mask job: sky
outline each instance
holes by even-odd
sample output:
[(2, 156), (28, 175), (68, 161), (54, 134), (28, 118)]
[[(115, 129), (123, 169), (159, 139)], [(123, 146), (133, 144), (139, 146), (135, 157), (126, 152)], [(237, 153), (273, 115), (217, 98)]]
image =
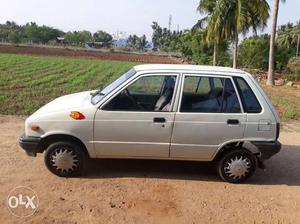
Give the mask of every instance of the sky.
[[(6, 1), (2, 0), (1, 4), (0, 23), (5, 23), (8, 19), (22, 25), (28, 22), (33, 21), (40, 25), (46, 25), (58, 28), (64, 31), (87, 30), (94, 32), (98, 30), (103, 30), (113, 34), (120, 32), (125, 32), (127, 36), (130, 34), (136, 34), (140, 36), (144, 34), (150, 39), (152, 32), (151, 25), (153, 21), (157, 21), (161, 26), (166, 27), (168, 26), (169, 15), (172, 15), (172, 29), (176, 30), (178, 25), (180, 29), (187, 29), (192, 27), (201, 16), (196, 10), (199, 0), (118, 0), (25, 0), (12, 0)], [(285, 4), (280, 4), (280, 9), (278, 23), (280, 25), (289, 22), (295, 22), (300, 20), (300, 0), (287, 0)], [(269, 20), (269, 26), (263, 32), (270, 32), (271, 25)], [(273, 6), (273, 0), (268, 0), (269, 4)]]

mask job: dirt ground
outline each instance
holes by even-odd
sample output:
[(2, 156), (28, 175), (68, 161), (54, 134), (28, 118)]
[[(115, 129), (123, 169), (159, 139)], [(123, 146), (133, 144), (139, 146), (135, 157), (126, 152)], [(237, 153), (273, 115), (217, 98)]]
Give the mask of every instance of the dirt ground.
[(173, 64), (177, 64), (180, 62), (175, 59), (170, 57), (164, 56), (153, 55), (141, 54), (130, 53), (112, 52), (96, 50), (79, 50), (64, 48), (37, 47), (25, 46), (0, 45), (0, 53), (28, 54), (30, 55), (53, 56), (59, 56), (81, 58), (85, 58), (105, 60), (111, 60), (126, 61), (144, 63), (154, 63)]
[[(1, 162), (0, 167), (0, 197), (2, 201), (0, 211), (0, 223), (173, 223), (300, 223), (300, 132), (289, 131), (282, 134), (280, 139), (284, 146), (281, 152), (266, 162), (267, 171), (258, 170), (248, 183), (240, 185), (234, 185), (222, 182), (217, 175), (212, 164), (194, 162), (106, 160), (98, 160), (91, 162), (90, 170), (85, 178), (66, 179), (57, 177), (49, 173), (43, 163), (43, 156), (39, 155), (36, 159), (29, 157), (18, 147), (18, 137), (23, 131), (24, 119), (10, 116), (0, 116), (0, 126), (1, 130), (0, 141)], [(6, 199), (10, 191), (17, 186), (28, 186), (36, 192), (39, 198), (39, 206), (37, 211), (34, 215), (27, 218), (18, 218), (13, 216), (6, 207)]]

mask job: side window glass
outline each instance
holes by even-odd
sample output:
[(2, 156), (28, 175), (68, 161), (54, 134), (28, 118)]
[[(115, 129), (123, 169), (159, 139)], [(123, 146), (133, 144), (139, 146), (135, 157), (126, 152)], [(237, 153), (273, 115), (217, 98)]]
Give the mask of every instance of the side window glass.
[(235, 82), (239, 92), (243, 105), (245, 112), (250, 113), (260, 113), (262, 110), (262, 108), (260, 104), (252, 90), (245, 80), (242, 78), (236, 77), (238, 78), (234, 78)]
[(188, 93), (196, 93), (198, 89), (197, 88), (198, 84), (200, 80), (200, 77), (194, 76), (193, 78), (192, 76), (188, 79), (186, 79), (184, 85), (185, 83), (185, 92)]
[(241, 113), (241, 110), (239, 101), (235, 90), (232, 82), (230, 79), (226, 79), (225, 82), (225, 86), (223, 95), (222, 110), (223, 113)]
[(211, 91), (211, 87), (209, 82), (209, 78), (207, 77), (199, 77), (199, 81), (197, 86), (197, 90), (196, 92), (200, 94), (207, 94)]
[(209, 78), (207, 77), (191, 76), (187, 79), (185, 79), (185, 92), (188, 93), (198, 93), (207, 94), (211, 90), (210, 87)]
[(145, 76), (140, 78), (125, 89), (112, 99), (109, 103), (104, 106), (103, 110), (120, 111), (169, 111), (174, 93), (174, 91), (176, 80), (176, 76), (168, 75), (154, 75), (152, 76)]
[(164, 81), (164, 77), (162, 76), (147, 76), (139, 79), (134, 83), (127, 88), (130, 94), (138, 95), (145, 94), (156, 94), (158, 95), (160, 93), (162, 85)]
[(222, 84), (223, 79), (219, 78), (213, 78), (214, 86), (215, 87), (219, 88), (223, 88), (223, 82)]
[(198, 79), (196, 90), (197, 91), (191, 92), (191, 85), (194, 84), (195, 76), (185, 76), (183, 93), (181, 105), (180, 110), (181, 112), (202, 113), (240, 113), (241, 110), (237, 95), (231, 80), (227, 78), (207, 77), (197, 77)]

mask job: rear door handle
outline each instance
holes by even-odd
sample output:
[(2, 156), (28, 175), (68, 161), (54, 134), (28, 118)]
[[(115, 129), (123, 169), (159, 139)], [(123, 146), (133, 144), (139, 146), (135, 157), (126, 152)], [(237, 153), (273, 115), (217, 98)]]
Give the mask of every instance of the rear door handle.
[(228, 121), (227, 119), (227, 124), (230, 125), (239, 125), (239, 120), (235, 119), (229, 119)]
[(162, 117), (155, 117), (153, 120), (154, 123), (166, 123), (166, 119)]

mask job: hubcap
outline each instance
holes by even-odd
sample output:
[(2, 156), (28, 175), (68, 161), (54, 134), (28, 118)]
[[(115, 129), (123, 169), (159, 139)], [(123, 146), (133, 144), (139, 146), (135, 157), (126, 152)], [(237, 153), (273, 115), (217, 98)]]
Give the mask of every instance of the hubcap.
[(51, 159), (53, 167), (54, 167), (58, 170), (60, 170), (63, 172), (68, 172), (72, 171), (77, 168), (78, 164), (78, 160), (77, 155), (76, 155), (70, 150), (63, 148), (57, 150), (52, 154)]
[(247, 157), (239, 156), (235, 156), (235, 158), (231, 158), (230, 160), (226, 162), (224, 169), (226, 174), (234, 179), (239, 179), (246, 176), (247, 172), (248, 173), (251, 166), (251, 162)]

